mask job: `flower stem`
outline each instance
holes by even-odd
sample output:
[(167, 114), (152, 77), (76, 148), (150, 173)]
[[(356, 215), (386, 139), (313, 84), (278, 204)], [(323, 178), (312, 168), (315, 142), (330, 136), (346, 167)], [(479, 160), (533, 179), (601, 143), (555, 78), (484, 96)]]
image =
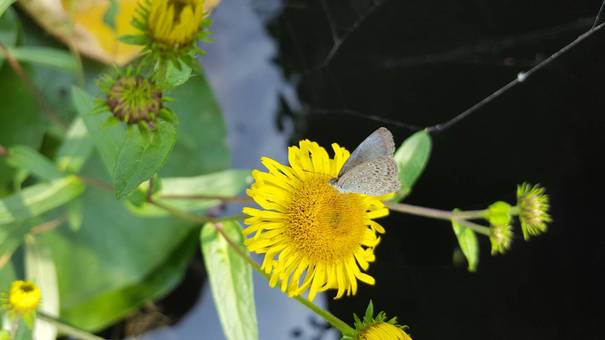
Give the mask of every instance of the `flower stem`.
[(42, 312), (38, 312), (37, 314), (39, 318), (53, 325), (61, 333), (77, 339), (86, 340), (104, 340), (102, 338), (73, 326), (69, 325), (62, 321), (56, 318), (46, 314)]
[(490, 235), (490, 228), (485, 226), (461, 219), (456, 219), (460, 224), (476, 232), (484, 235), (489, 237)]
[[(331, 325), (340, 331), (344, 335), (353, 335), (355, 330), (346, 323), (331, 313), (323, 309), (301, 296), (295, 296), (294, 299), (305, 306), (328, 322)], [(249, 264), (253, 269), (264, 277), (268, 282), (270, 279), (269, 275), (263, 271), (259, 265), (245, 252), (243, 251), (241, 247), (228, 237), (224, 232), (220, 224), (214, 224), (216, 231), (225, 239), (229, 246), (233, 248), (239, 256)]]
[(193, 214), (187, 212), (170, 206), (158, 201), (153, 200), (149, 202), (149, 203), (168, 212), (176, 217), (193, 222), (201, 224), (211, 222), (217, 223), (218, 222), (233, 220), (243, 220), (247, 215), (240, 214), (222, 217), (201, 216)]
[(230, 196), (208, 195), (196, 195), (174, 194), (166, 194), (160, 196), (160, 199), (169, 200), (220, 200), (224, 202), (239, 202), (244, 203), (252, 200), (247, 196)]
[(420, 216), (438, 219), (448, 220), (457, 219), (457, 220), (464, 219), (475, 219), (484, 218), (487, 212), (486, 210), (460, 211), (453, 212), (444, 210), (429, 208), (406, 204), (387, 202), (385, 204), (389, 209), (400, 212)]

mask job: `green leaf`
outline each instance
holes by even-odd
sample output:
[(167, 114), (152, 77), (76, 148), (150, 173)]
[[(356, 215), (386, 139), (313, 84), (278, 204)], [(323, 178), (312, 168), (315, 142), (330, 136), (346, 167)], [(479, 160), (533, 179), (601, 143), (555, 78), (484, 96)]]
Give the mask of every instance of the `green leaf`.
[[(196, 249), (200, 228), (188, 222), (171, 217), (141, 219), (131, 214), (124, 206), (123, 202), (117, 201), (113, 193), (90, 186), (79, 199), (82, 199), (81, 224), (77, 234), (67, 228), (61, 228), (49, 233), (39, 234), (40, 239), (51, 247), (59, 280), (61, 316), (67, 322), (90, 331), (97, 331), (122, 318), (146, 303), (166, 293), (180, 281), (184, 270)], [(81, 172), (82, 176), (107, 182), (109, 177), (100, 157), (96, 154), (86, 162)]]
[[(200, 237), (203, 256), (211, 287), (213, 297), (225, 336), (229, 340), (249, 340), (258, 339), (258, 332), (253, 291), (252, 270), (250, 266), (228, 243), (217, 231), (215, 224), (209, 223), (203, 227)], [(242, 252), (246, 252), (240, 226), (236, 221), (220, 223), (220, 227), (230, 240), (236, 243)]]
[[(45, 128), (45, 124), (35, 100), (31, 93), (15, 73), (15, 72), (8, 67), (2, 67), (0, 70), (0, 93), (2, 93), (2, 112), (0, 115), (0, 144), (8, 147), (17, 144), (30, 146), (34, 149), (38, 149), (41, 143)], [(8, 166), (2, 158), (0, 158), (0, 188), (11, 181), (15, 172), (13, 168)]]
[(188, 81), (192, 73), (192, 69), (185, 63), (180, 60), (177, 60), (179, 67), (176, 67), (173, 62), (168, 63), (166, 73), (166, 78), (162, 85), (168, 88), (176, 87), (181, 85)]
[[(18, 18), (15, 12), (12, 8), (8, 9), (13, 1), (0, 0), (0, 42), (6, 47), (10, 47), (14, 46), (17, 40), (18, 26)], [(1, 60), (0, 61), (0, 65), (2, 65)]]
[[(250, 174), (250, 170), (232, 170), (234, 169), (193, 177), (171, 178), (163, 178), (161, 190), (153, 195), (154, 200), (181, 210), (201, 213), (208, 209), (221, 203), (221, 201), (216, 199), (163, 199), (162, 197), (167, 195), (190, 196), (195, 195), (229, 197), (239, 194), (247, 185)], [(139, 205), (127, 203), (127, 207), (134, 213), (142, 217), (163, 216), (170, 215), (167, 211), (149, 203), (142, 201)], [(148, 187), (147, 183), (143, 183), (136, 192), (140, 196), (145, 197)]]
[(84, 186), (80, 180), (74, 176), (69, 176), (47, 183), (42, 183), (31, 186), (19, 192), (0, 200), (0, 225), (23, 221), (39, 215), (64, 204), (81, 194), (84, 190)]
[(7, 158), (7, 163), (14, 167), (25, 170), (41, 179), (51, 181), (63, 177), (63, 175), (52, 162), (32, 148), (20, 145), (22, 146), (15, 146), (10, 148), (8, 157)]
[(63, 308), (61, 314), (63, 318), (76, 325), (89, 331), (96, 331), (131, 314), (139, 307), (152, 300), (161, 298), (171, 290), (180, 282), (198, 243), (197, 237), (198, 231), (194, 230), (164, 258), (164, 262), (157, 265), (149, 274), (137, 281), (117, 289), (104, 291), (92, 296), (90, 300), (85, 300), (78, 304), (70, 304), (67, 308)]
[(116, 197), (120, 199), (136, 189), (138, 185), (158, 172), (165, 162), (176, 141), (176, 130), (173, 124), (160, 120), (156, 121), (155, 128), (151, 131), (146, 131), (136, 126), (128, 126), (112, 117), (108, 112), (94, 113), (93, 98), (83, 91), (75, 87), (71, 89), (74, 103), (106, 165), (112, 176)]
[(186, 83), (168, 92), (166, 95), (176, 100), (166, 104), (180, 118), (177, 132), (178, 138), (177, 143), (166, 164), (160, 173), (164, 177), (172, 173), (181, 176), (195, 176), (224, 169), (230, 166), (230, 154), (227, 144), (227, 130), (218, 104), (206, 79), (199, 75), (189, 79)]
[(93, 145), (82, 119), (83, 118), (77, 117), (72, 123), (68, 131), (65, 139), (58, 151), (56, 162), (59, 168), (63, 171), (78, 173), (92, 152)]
[(47, 183), (43, 183), (31, 186), (17, 193), (0, 200), (0, 269), (4, 266), (18, 247), (23, 241), (25, 236), (31, 229), (37, 220), (35, 217), (62, 205), (68, 202), (83, 192), (84, 186), (76, 176), (69, 176), (64, 178)]
[(414, 134), (405, 140), (395, 153), (394, 157), (399, 169), (399, 177), (401, 185), (400, 192), (395, 195), (393, 201), (399, 201), (408, 195), (411, 191), (415, 183), (423, 171), (428, 161), (431, 151), (432, 143), (429, 134), (425, 131), (419, 131)]
[(4, 15), (5, 11), (17, 0), (0, 0), (0, 17)]
[(24, 319), (20, 319), (18, 323), (18, 327), (15, 335), (13, 339), (11, 340), (30, 340), (34, 339), (33, 336), (32, 328), (33, 324), (30, 326)]
[[(77, 72), (79, 66), (76, 57), (70, 53), (63, 50), (45, 47), (25, 46), (8, 48), (8, 52), (17, 60), (22, 62), (33, 63), (53, 67), (65, 71), (73, 73)], [(4, 56), (0, 54), (0, 59), (4, 59)]]
[[(25, 253), (26, 278), (34, 282), (40, 288), (42, 297), (38, 310), (46, 314), (57, 318), (59, 314), (59, 300), (56, 271), (50, 251), (47, 245), (37, 242), (34, 238), (30, 237), (26, 242)], [(42, 319), (37, 319), (33, 337), (37, 340), (55, 340), (57, 335), (57, 330), (54, 325)]]
[(467, 261), (468, 265), (467, 270), (471, 272), (475, 272), (477, 268), (479, 260), (479, 246), (478, 241), (476, 235), (473, 230), (463, 226), (456, 220), (451, 220), (452, 226), (458, 241), (459, 246)]
[(162, 120), (158, 120), (153, 131), (145, 133), (137, 127), (129, 127), (126, 138), (122, 147), (118, 155), (114, 171), (114, 183), (117, 199), (121, 198), (127, 195), (134, 190), (143, 182), (149, 179), (163, 166), (175, 144), (176, 140), (176, 130), (174, 125)]

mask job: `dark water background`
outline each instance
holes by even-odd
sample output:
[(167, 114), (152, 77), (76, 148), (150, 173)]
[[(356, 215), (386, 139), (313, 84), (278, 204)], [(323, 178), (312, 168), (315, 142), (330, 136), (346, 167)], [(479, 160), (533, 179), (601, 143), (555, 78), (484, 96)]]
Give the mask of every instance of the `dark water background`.
[[(362, 286), (357, 297), (328, 302), (332, 312), (348, 321), (352, 312), (362, 313), (368, 300), (409, 326), (414, 339), (603, 339), (604, 300), (605, 231), (602, 217), (605, 129), (604, 114), (605, 32), (599, 32), (517, 87), (454, 126), (433, 135), (434, 150), (427, 168), (406, 203), (445, 209), (479, 209), (498, 199), (513, 202), (515, 186), (524, 181), (543, 184), (551, 195), (553, 221), (547, 234), (525, 243), (519, 232), (508, 255), (490, 257), (488, 240), (482, 239), (481, 260), (476, 274), (451, 263), (457, 241), (447, 223), (395, 214), (381, 222), (388, 230), (376, 252), (377, 260), (369, 269), (377, 281), (376, 287)], [(352, 148), (377, 126), (385, 125), (391, 129), (399, 143), (413, 131), (374, 121), (325, 111), (351, 110), (420, 126), (428, 126), (448, 120), (576, 38), (591, 26), (601, 1), (460, 0), (456, 1), (397, 0), (297, 1), (287, 1), (284, 10), (268, 26), (279, 47), (277, 62), (297, 89), (299, 104), (284, 104), (281, 119), (295, 118), (294, 141), (304, 136), (327, 146), (333, 140)], [(335, 42), (341, 47), (326, 60)]]

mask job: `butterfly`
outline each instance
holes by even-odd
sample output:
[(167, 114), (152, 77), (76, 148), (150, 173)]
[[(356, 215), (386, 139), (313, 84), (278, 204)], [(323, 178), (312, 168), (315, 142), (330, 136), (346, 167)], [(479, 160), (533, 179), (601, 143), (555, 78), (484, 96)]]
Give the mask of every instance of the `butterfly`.
[(400, 184), (397, 165), (393, 158), (395, 146), (392, 134), (388, 129), (381, 127), (368, 136), (352, 153), (341, 169), (337, 178), (330, 181), (330, 184), (339, 191), (345, 193), (359, 193), (372, 196), (381, 196), (392, 192), (396, 192), (400, 190)]

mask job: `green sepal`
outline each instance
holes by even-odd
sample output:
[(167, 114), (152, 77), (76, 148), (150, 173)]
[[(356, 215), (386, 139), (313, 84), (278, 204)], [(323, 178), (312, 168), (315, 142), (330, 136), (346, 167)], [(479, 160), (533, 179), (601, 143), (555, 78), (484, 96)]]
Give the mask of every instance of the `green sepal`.
[(489, 206), (487, 210), (487, 218), (491, 225), (510, 225), (512, 220), (511, 211), (511, 205), (506, 202), (502, 201), (497, 201)]

